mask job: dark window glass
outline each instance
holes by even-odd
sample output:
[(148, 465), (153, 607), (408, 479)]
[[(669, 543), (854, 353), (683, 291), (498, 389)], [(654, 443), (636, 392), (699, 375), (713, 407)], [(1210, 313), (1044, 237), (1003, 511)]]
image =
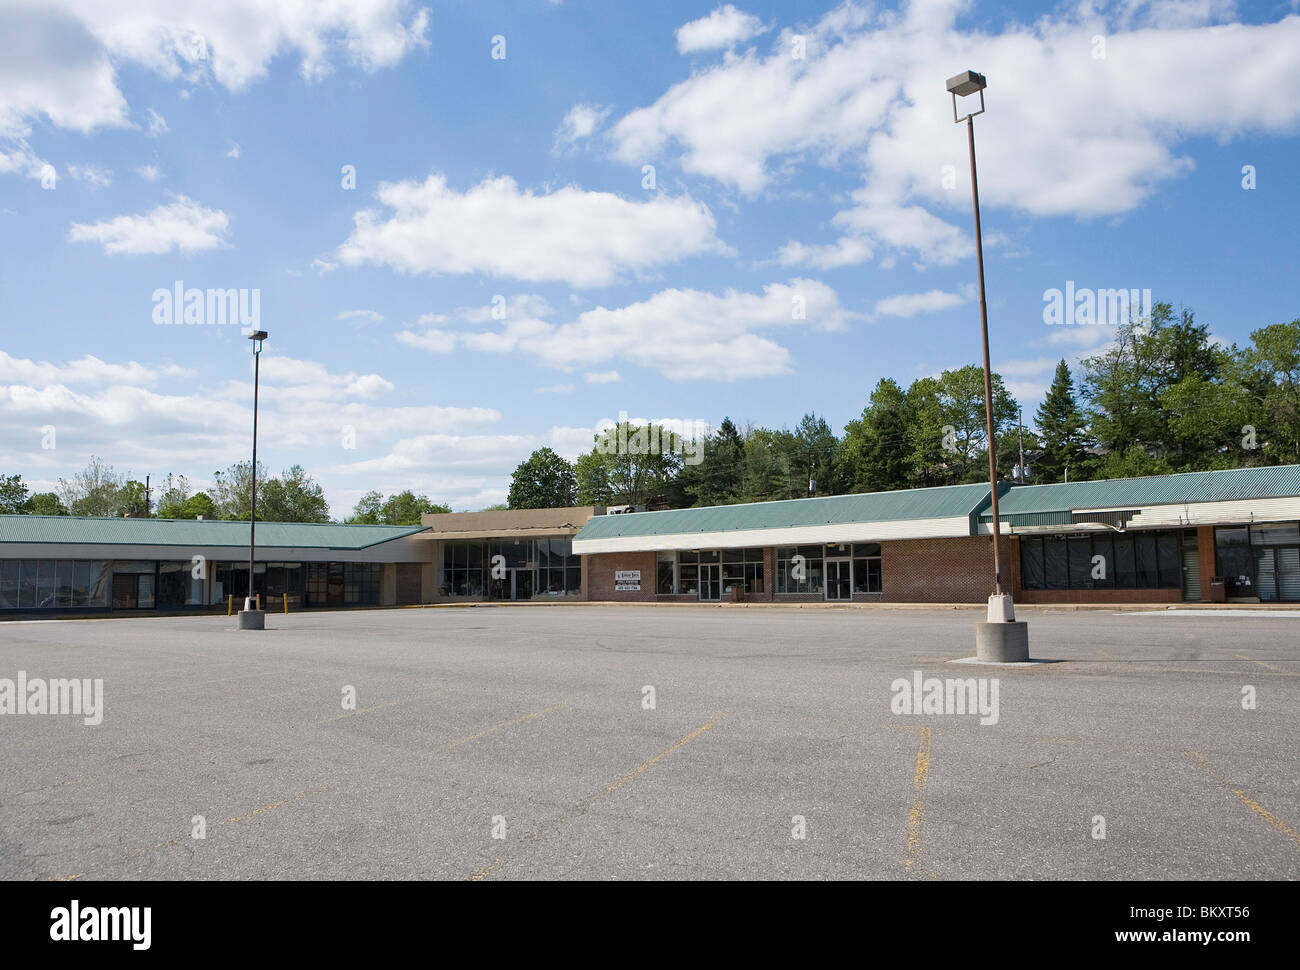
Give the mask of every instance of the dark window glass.
[(1137, 575), (1133, 536), (1129, 535), (1115, 535), (1113, 539), (1115, 561), (1114, 565), (1115, 583), (1116, 588), (1132, 589), (1137, 587)]
[(657, 563), (657, 573), (656, 590), (658, 594), (672, 594), (674, 582), (674, 564), (672, 560), (659, 559)]
[(1177, 535), (1173, 533), (1162, 533), (1157, 538), (1157, 549), (1159, 568), (1159, 586), (1163, 588), (1181, 589), (1182, 581), (1182, 572), (1180, 543)]
[(566, 592), (573, 594), (579, 594), (581, 589), (581, 566), (570, 566), (565, 568), (566, 580)]
[(1068, 540), (1069, 580), (1070, 589), (1088, 589), (1092, 587), (1092, 546), (1091, 537), (1074, 537)]
[(19, 591), (20, 560), (10, 559), (0, 561), (0, 609), (18, 609)]
[(700, 560), (698, 551), (688, 551), (684, 550), (679, 553), (679, 563), (697, 564)]
[(1020, 542), (1021, 558), (1021, 580), (1022, 588), (1030, 590), (1039, 590), (1044, 588), (1043, 540), (1039, 538), (1022, 538)]
[(881, 561), (878, 557), (869, 559), (855, 559), (853, 567), (854, 591), (861, 593), (881, 593)]
[(1101, 561), (1093, 566), (1094, 570), (1098, 564), (1103, 567), (1100, 571), (1101, 575), (1090, 581), (1093, 588), (1113, 588), (1115, 584), (1113, 539), (1110, 534), (1093, 535), (1091, 540), (1092, 550), (1092, 558), (1095, 562), (1099, 556)]
[(679, 592), (683, 594), (690, 594), (697, 595), (699, 587), (699, 565), (679, 565)]
[(1068, 588), (1068, 560), (1067, 543), (1065, 539), (1057, 538), (1044, 538), (1044, 555), (1045, 589), (1063, 589)]
[(1156, 536), (1149, 534), (1135, 535), (1137, 574), (1137, 585), (1142, 588), (1157, 588), (1160, 584)]
[(720, 557), (717, 550), (701, 550), (699, 554), (699, 563), (716, 563), (720, 561)]
[(855, 544), (853, 547), (853, 554), (857, 557), (873, 557), (881, 555), (881, 545), (878, 543), (867, 543), (865, 544)]
[(744, 550), (740, 549), (726, 549), (722, 551), (722, 561), (725, 563), (740, 563), (744, 561)]

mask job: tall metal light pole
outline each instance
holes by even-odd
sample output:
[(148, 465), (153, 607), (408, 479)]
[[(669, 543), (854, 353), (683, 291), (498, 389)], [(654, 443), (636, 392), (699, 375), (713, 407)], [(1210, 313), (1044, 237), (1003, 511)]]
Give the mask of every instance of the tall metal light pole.
[[(973, 118), (985, 110), (984, 91), (988, 83), (983, 75), (969, 70), (948, 79), (946, 86), (952, 98), (954, 123), (966, 122), (967, 128), (976, 242), (983, 355), (984, 387), (992, 527), (994, 594), (989, 598), (988, 621), (977, 629), (977, 653), (980, 659), (999, 660), (1028, 660), (1027, 634), (1024, 623), (1014, 623), (1014, 608), (1011, 596), (1003, 592), (1000, 550), (1000, 523), (990, 357), (980, 215)], [(957, 98), (976, 95), (980, 98), (979, 109), (958, 117)]]
[(251, 478), (249, 571), (248, 592), (244, 607), (239, 616), (239, 625), (241, 629), (264, 629), (265, 612), (257, 609), (254, 587), (256, 500), (257, 440), (257, 418), (260, 370), (260, 356), (263, 342), (268, 336), (267, 331), (257, 330), (248, 334), (248, 338), (253, 342), (255, 367)]

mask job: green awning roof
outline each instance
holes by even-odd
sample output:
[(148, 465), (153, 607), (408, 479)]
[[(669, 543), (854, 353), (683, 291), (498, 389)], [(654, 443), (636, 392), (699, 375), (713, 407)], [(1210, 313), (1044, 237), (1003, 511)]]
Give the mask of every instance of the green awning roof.
[[(245, 521), (141, 518), (104, 518), (67, 516), (0, 515), (0, 543), (48, 543), (207, 547), (247, 547), (249, 543), (249, 523)], [(258, 547), (281, 547), (350, 550), (358, 550), (424, 531), (424, 526), (349, 525), (335, 523), (283, 523), (259, 521), (255, 532)]]
[[(1187, 473), (1163, 476), (1039, 485), (1014, 486), (1004, 495), (999, 495), (999, 513), (1004, 517), (1099, 508), (1139, 509), (1153, 506), (1300, 496), (1300, 464)], [(991, 512), (986, 509), (981, 514), (982, 520), (991, 520)]]
[(574, 539), (583, 540), (806, 527), (819, 525), (969, 517), (988, 500), (988, 486), (980, 484), (954, 486), (673, 510), (594, 516)]

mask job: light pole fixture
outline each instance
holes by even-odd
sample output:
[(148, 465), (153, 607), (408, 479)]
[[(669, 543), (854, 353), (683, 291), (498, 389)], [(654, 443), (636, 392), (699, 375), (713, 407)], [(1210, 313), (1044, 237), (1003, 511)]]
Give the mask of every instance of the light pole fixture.
[[(1014, 605), (1011, 595), (1003, 592), (1000, 549), (1000, 525), (995, 432), (985, 282), (973, 118), (985, 111), (984, 91), (987, 85), (984, 75), (968, 70), (946, 80), (946, 87), (952, 98), (954, 123), (966, 122), (967, 127), (978, 274), (980, 316), (982, 337), (986, 431), (991, 510), (994, 592), (989, 598), (986, 624), (977, 624), (977, 659), (1003, 662), (1028, 660), (1027, 625), (1014, 621)], [(959, 117), (957, 99), (970, 97), (979, 94), (979, 108)]]
[(255, 330), (246, 335), (253, 344), (255, 366), (253, 420), (252, 457), (250, 480), (251, 489), (250, 502), (250, 537), (248, 593), (243, 609), (239, 615), (239, 629), (265, 629), (265, 612), (257, 608), (254, 589), (257, 447), (257, 420), (260, 366), (260, 355), (264, 341), (268, 335), (265, 330)]

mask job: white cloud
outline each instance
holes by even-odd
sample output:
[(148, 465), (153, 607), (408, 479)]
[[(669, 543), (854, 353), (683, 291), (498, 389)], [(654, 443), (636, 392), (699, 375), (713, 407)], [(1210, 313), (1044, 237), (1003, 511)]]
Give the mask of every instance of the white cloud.
[(781, 265), (789, 267), (799, 266), (826, 270), (865, 262), (872, 258), (873, 251), (867, 242), (862, 238), (842, 237), (836, 243), (828, 245), (806, 245), (797, 241), (792, 241), (781, 248), (777, 258)]
[(389, 211), (363, 210), (354, 215), (354, 233), (337, 249), (337, 260), (348, 265), (380, 264), (405, 273), (428, 275), (480, 273), (535, 282), (560, 280), (578, 288), (608, 285), (624, 274), (641, 272), (697, 254), (729, 252), (716, 235), (716, 221), (707, 207), (687, 197), (658, 196), (641, 203), (612, 194), (566, 187), (543, 195), (521, 190), (511, 177), (490, 177), (462, 194), (448, 187), (445, 176), (433, 173), (424, 180), (380, 184), (378, 198)]
[[(347, 3), (280, 3), (267, 0), (230, 0), (226, 3), (177, 5), (173, 0), (131, 0), (126, 4), (87, 0), (9, 0), (0, 7), (0, 138), (27, 137), (34, 122), (44, 119), (57, 128), (85, 133), (104, 127), (133, 127), (128, 104), (118, 84), (118, 71), (130, 66), (190, 85), (213, 81), (234, 92), (267, 75), (271, 61), (278, 56), (298, 56), (300, 76), (309, 81), (329, 74), (338, 55), (368, 72), (394, 65), (413, 50), (428, 47), (429, 11), (408, 0), (353, 0)], [(145, 123), (150, 135), (166, 131), (166, 123), (155, 109), (149, 108)]]
[(361, 320), (367, 323), (378, 323), (383, 321), (384, 316), (378, 312), (371, 309), (357, 309), (344, 311), (337, 314), (336, 319), (343, 320)]
[(0, 174), (17, 174), (33, 179), (42, 180), (56, 187), (58, 178), (57, 173), (52, 165), (36, 155), (23, 137), (9, 140), (8, 149), (0, 145)]
[(225, 154), (226, 158), (239, 159), (241, 155), (241, 146), (236, 142), (231, 142), (231, 146)]
[(83, 181), (96, 188), (106, 187), (112, 184), (113, 178), (112, 171), (91, 163), (83, 165), (68, 165), (68, 172), (71, 177), (77, 180)]
[[(410, 345), (444, 353), (456, 344), (472, 350), (500, 353), (522, 353), (565, 371), (621, 360), (656, 371), (672, 380), (732, 380), (786, 373), (791, 369), (788, 349), (757, 331), (795, 327), (817, 331), (842, 330), (862, 317), (843, 308), (834, 290), (819, 281), (799, 278), (767, 285), (760, 294), (728, 290), (719, 295), (692, 289), (665, 289), (643, 301), (612, 310), (601, 306), (583, 312), (570, 322), (556, 324), (535, 316), (509, 314), (498, 330), (405, 332), (397, 338)], [(615, 371), (589, 373), (588, 380), (613, 379)]]
[(63, 365), (13, 357), (0, 350), (0, 382), (18, 382), (32, 384), (97, 384), (122, 383), (139, 385), (152, 384), (165, 377), (182, 377), (192, 375), (194, 371), (174, 365), (151, 368), (133, 361), (123, 364), (107, 363), (89, 354)]
[(456, 347), (457, 333), (436, 329), (429, 329), (419, 333), (408, 330), (399, 331), (394, 338), (409, 346), (435, 353), (448, 353)]
[(716, 9), (707, 16), (687, 23), (676, 31), (677, 50), (686, 53), (730, 47), (748, 40), (766, 31), (758, 17), (739, 10), (729, 3)]
[(566, 394), (571, 393), (577, 388), (572, 384), (557, 384), (536, 388), (536, 393), (543, 394)]
[(106, 254), (159, 254), (174, 250), (187, 253), (215, 248), (228, 244), (229, 218), (225, 212), (207, 208), (183, 195), (178, 195), (175, 202), (157, 207), (143, 214), (122, 216), (91, 224), (72, 223), (69, 235), (70, 242), (100, 242)]
[[(791, 243), (778, 256), (789, 265), (834, 266), (882, 245), (916, 251), (922, 264), (948, 265), (972, 249), (966, 223), (970, 197), (964, 128), (954, 124), (943, 80), (971, 64), (988, 76), (987, 111), (978, 121), (981, 202), (988, 208), (1005, 207), (1037, 216), (1091, 217), (1132, 211), (1163, 182), (1186, 174), (1192, 163), (1177, 147), (1191, 138), (1293, 133), (1300, 122), (1300, 99), (1277, 97), (1276, 92), (1300, 89), (1300, 15), (1261, 25), (1219, 24), (1233, 9), (1220, 3), (1134, 3), (1102, 8), (1087, 3), (998, 31), (955, 23), (971, 6), (960, 2), (913, 0), (896, 13), (842, 5), (805, 29), (806, 59), (791, 58), (788, 29), (768, 53), (736, 53), (674, 85), (651, 104), (628, 112), (609, 129), (616, 158), (638, 167), (649, 159), (675, 158), (685, 170), (755, 196), (804, 161), (861, 175), (864, 188), (836, 222), (844, 236), (829, 246)], [(1092, 57), (1092, 36), (1107, 36), (1106, 58)], [(961, 212), (962, 230), (931, 210)]]
[(961, 305), (965, 300), (962, 295), (935, 289), (922, 293), (895, 295), (878, 301), (875, 306), (876, 315), (910, 318), (919, 314), (935, 312)]
[(147, 164), (137, 167), (135, 171), (139, 176), (147, 181), (153, 182), (158, 181), (161, 177), (161, 173), (158, 166), (151, 164)]
[(617, 370), (610, 370), (601, 372), (589, 372), (584, 375), (584, 378), (588, 384), (601, 384), (618, 383), (623, 379)]
[(590, 138), (609, 115), (612, 109), (595, 104), (576, 104), (568, 111), (554, 134), (553, 152), (558, 153)]

